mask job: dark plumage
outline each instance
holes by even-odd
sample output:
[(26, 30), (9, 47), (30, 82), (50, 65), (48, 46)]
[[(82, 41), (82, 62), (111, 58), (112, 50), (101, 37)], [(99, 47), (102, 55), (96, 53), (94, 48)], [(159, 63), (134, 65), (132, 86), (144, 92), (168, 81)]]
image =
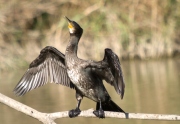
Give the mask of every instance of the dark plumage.
[(116, 92), (121, 95), (121, 100), (124, 95), (125, 84), (123, 78), (122, 71), (120, 66), (120, 62), (117, 55), (110, 49), (105, 49), (104, 60), (96, 62), (91, 60), (83, 60), (77, 57), (78, 42), (84, 30), (75, 22), (70, 20), (66, 17), (68, 21), (68, 26), (70, 34), (70, 40), (68, 45), (66, 49), (65, 55), (63, 54), (54, 47), (48, 46), (41, 50), (40, 55), (30, 64), (29, 68), (23, 76), (15, 88), (14, 93), (19, 96), (23, 95), (27, 92), (31, 90), (41, 86), (49, 82), (59, 84), (61, 84), (76, 90), (76, 98), (78, 102), (77, 107), (74, 109), (69, 111), (69, 117), (76, 117), (81, 112), (79, 108), (81, 101), (84, 96), (97, 102), (96, 109), (93, 113), (100, 118), (104, 118), (105, 116), (103, 110), (109, 111), (124, 112), (121, 108), (112, 101), (108, 93), (103, 84), (102, 80), (104, 80), (115, 88)]

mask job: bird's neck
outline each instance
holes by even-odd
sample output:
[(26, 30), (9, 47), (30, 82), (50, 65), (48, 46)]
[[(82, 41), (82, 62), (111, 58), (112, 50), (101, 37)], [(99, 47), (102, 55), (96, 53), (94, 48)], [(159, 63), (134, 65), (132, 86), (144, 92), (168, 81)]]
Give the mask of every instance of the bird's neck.
[(67, 46), (65, 55), (68, 56), (72, 56), (77, 57), (77, 53), (78, 45), (80, 37), (74, 36), (76, 35), (71, 35), (70, 38), (68, 46)]

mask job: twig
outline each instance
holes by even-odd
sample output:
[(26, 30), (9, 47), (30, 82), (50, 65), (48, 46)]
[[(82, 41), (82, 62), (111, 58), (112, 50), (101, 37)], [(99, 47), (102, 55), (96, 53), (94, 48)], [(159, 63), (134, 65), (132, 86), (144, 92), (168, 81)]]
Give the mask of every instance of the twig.
[(28, 115), (36, 119), (37, 119), (45, 124), (56, 124), (52, 119), (48, 118), (47, 117), (45, 113), (42, 113), (34, 109), (23, 104), (8, 97), (0, 93), (0, 102), (5, 104), (6, 105), (19, 111), (26, 114), (27, 115)]
[[(17, 110), (30, 116), (44, 123), (45, 124), (57, 124), (54, 121), (55, 119), (69, 117), (68, 115), (68, 111), (52, 113), (43, 113), (36, 110), (27, 106), (12, 99), (0, 93), (0, 102), (5, 104), (6, 105)], [(127, 114), (115, 112), (110, 112), (106, 111), (105, 113), (105, 117), (114, 118), (134, 119), (141, 119), (158, 120), (171, 120), (171, 121), (175, 120), (180, 121), (180, 115), (170, 115), (156, 114), (152, 114), (134, 113), (125, 113)], [(83, 117), (96, 117), (93, 113), (93, 109), (89, 109), (89, 110), (82, 111), (80, 115), (78, 116)]]

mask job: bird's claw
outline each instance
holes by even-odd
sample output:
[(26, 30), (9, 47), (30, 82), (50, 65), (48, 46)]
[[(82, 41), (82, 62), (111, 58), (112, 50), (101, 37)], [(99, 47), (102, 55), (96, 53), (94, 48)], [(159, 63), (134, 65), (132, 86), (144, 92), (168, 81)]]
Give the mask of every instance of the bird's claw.
[(104, 117), (105, 119), (105, 114), (103, 110), (101, 109), (99, 110), (93, 111), (94, 114), (98, 117), (103, 119)]
[(69, 117), (72, 118), (77, 117), (81, 112), (81, 110), (79, 109), (73, 109), (69, 111)]

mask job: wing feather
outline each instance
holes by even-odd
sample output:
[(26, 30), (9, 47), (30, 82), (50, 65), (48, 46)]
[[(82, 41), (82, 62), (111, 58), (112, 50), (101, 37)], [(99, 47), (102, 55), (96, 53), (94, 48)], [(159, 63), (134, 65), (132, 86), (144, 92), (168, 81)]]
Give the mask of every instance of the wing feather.
[(123, 98), (125, 89), (125, 85), (122, 73), (122, 68), (121, 70), (120, 62), (117, 55), (110, 49), (105, 49), (105, 53), (104, 58), (101, 62), (107, 63), (108, 67), (106, 68), (101, 69), (97, 68), (94, 68), (92, 69), (96, 74), (98, 76), (102, 79), (106, 80), (105, 81), (113, 86), (114, 86), (115, 89), (118, 94), (121, 95), (121, 99)]
[(121, 98), (123, 98), (125, 90), (125, 83), (123, 77), (122, 71), (119, 59), (117, 55), (110, 49), (105, 49), (105, 53), (104, 60), (105, 61), (109, 64), (109, 67), (113, 76), (114, 76), (114, 78), (113, 82), (107, 82), (114, 86), (115, 89), (117, 93), (121, 95)]
[(74, 88), (74, 86), (68, 77), (65, 65), (65, 60), (64, 54), (63, 54), (53, 47), (48, 46), (41, 50), (41, 51), (39, 56), (30, 64), (29, 68), (25, 73), (19, 82), (14, 89), (14, 93), (19, 96), (21, 96), (25, 94), (27, 92), (33, 89), (37, 88), (46, 84), (49, 82), (52, 83), (61, 84), (67, 86), (71, 88)]

